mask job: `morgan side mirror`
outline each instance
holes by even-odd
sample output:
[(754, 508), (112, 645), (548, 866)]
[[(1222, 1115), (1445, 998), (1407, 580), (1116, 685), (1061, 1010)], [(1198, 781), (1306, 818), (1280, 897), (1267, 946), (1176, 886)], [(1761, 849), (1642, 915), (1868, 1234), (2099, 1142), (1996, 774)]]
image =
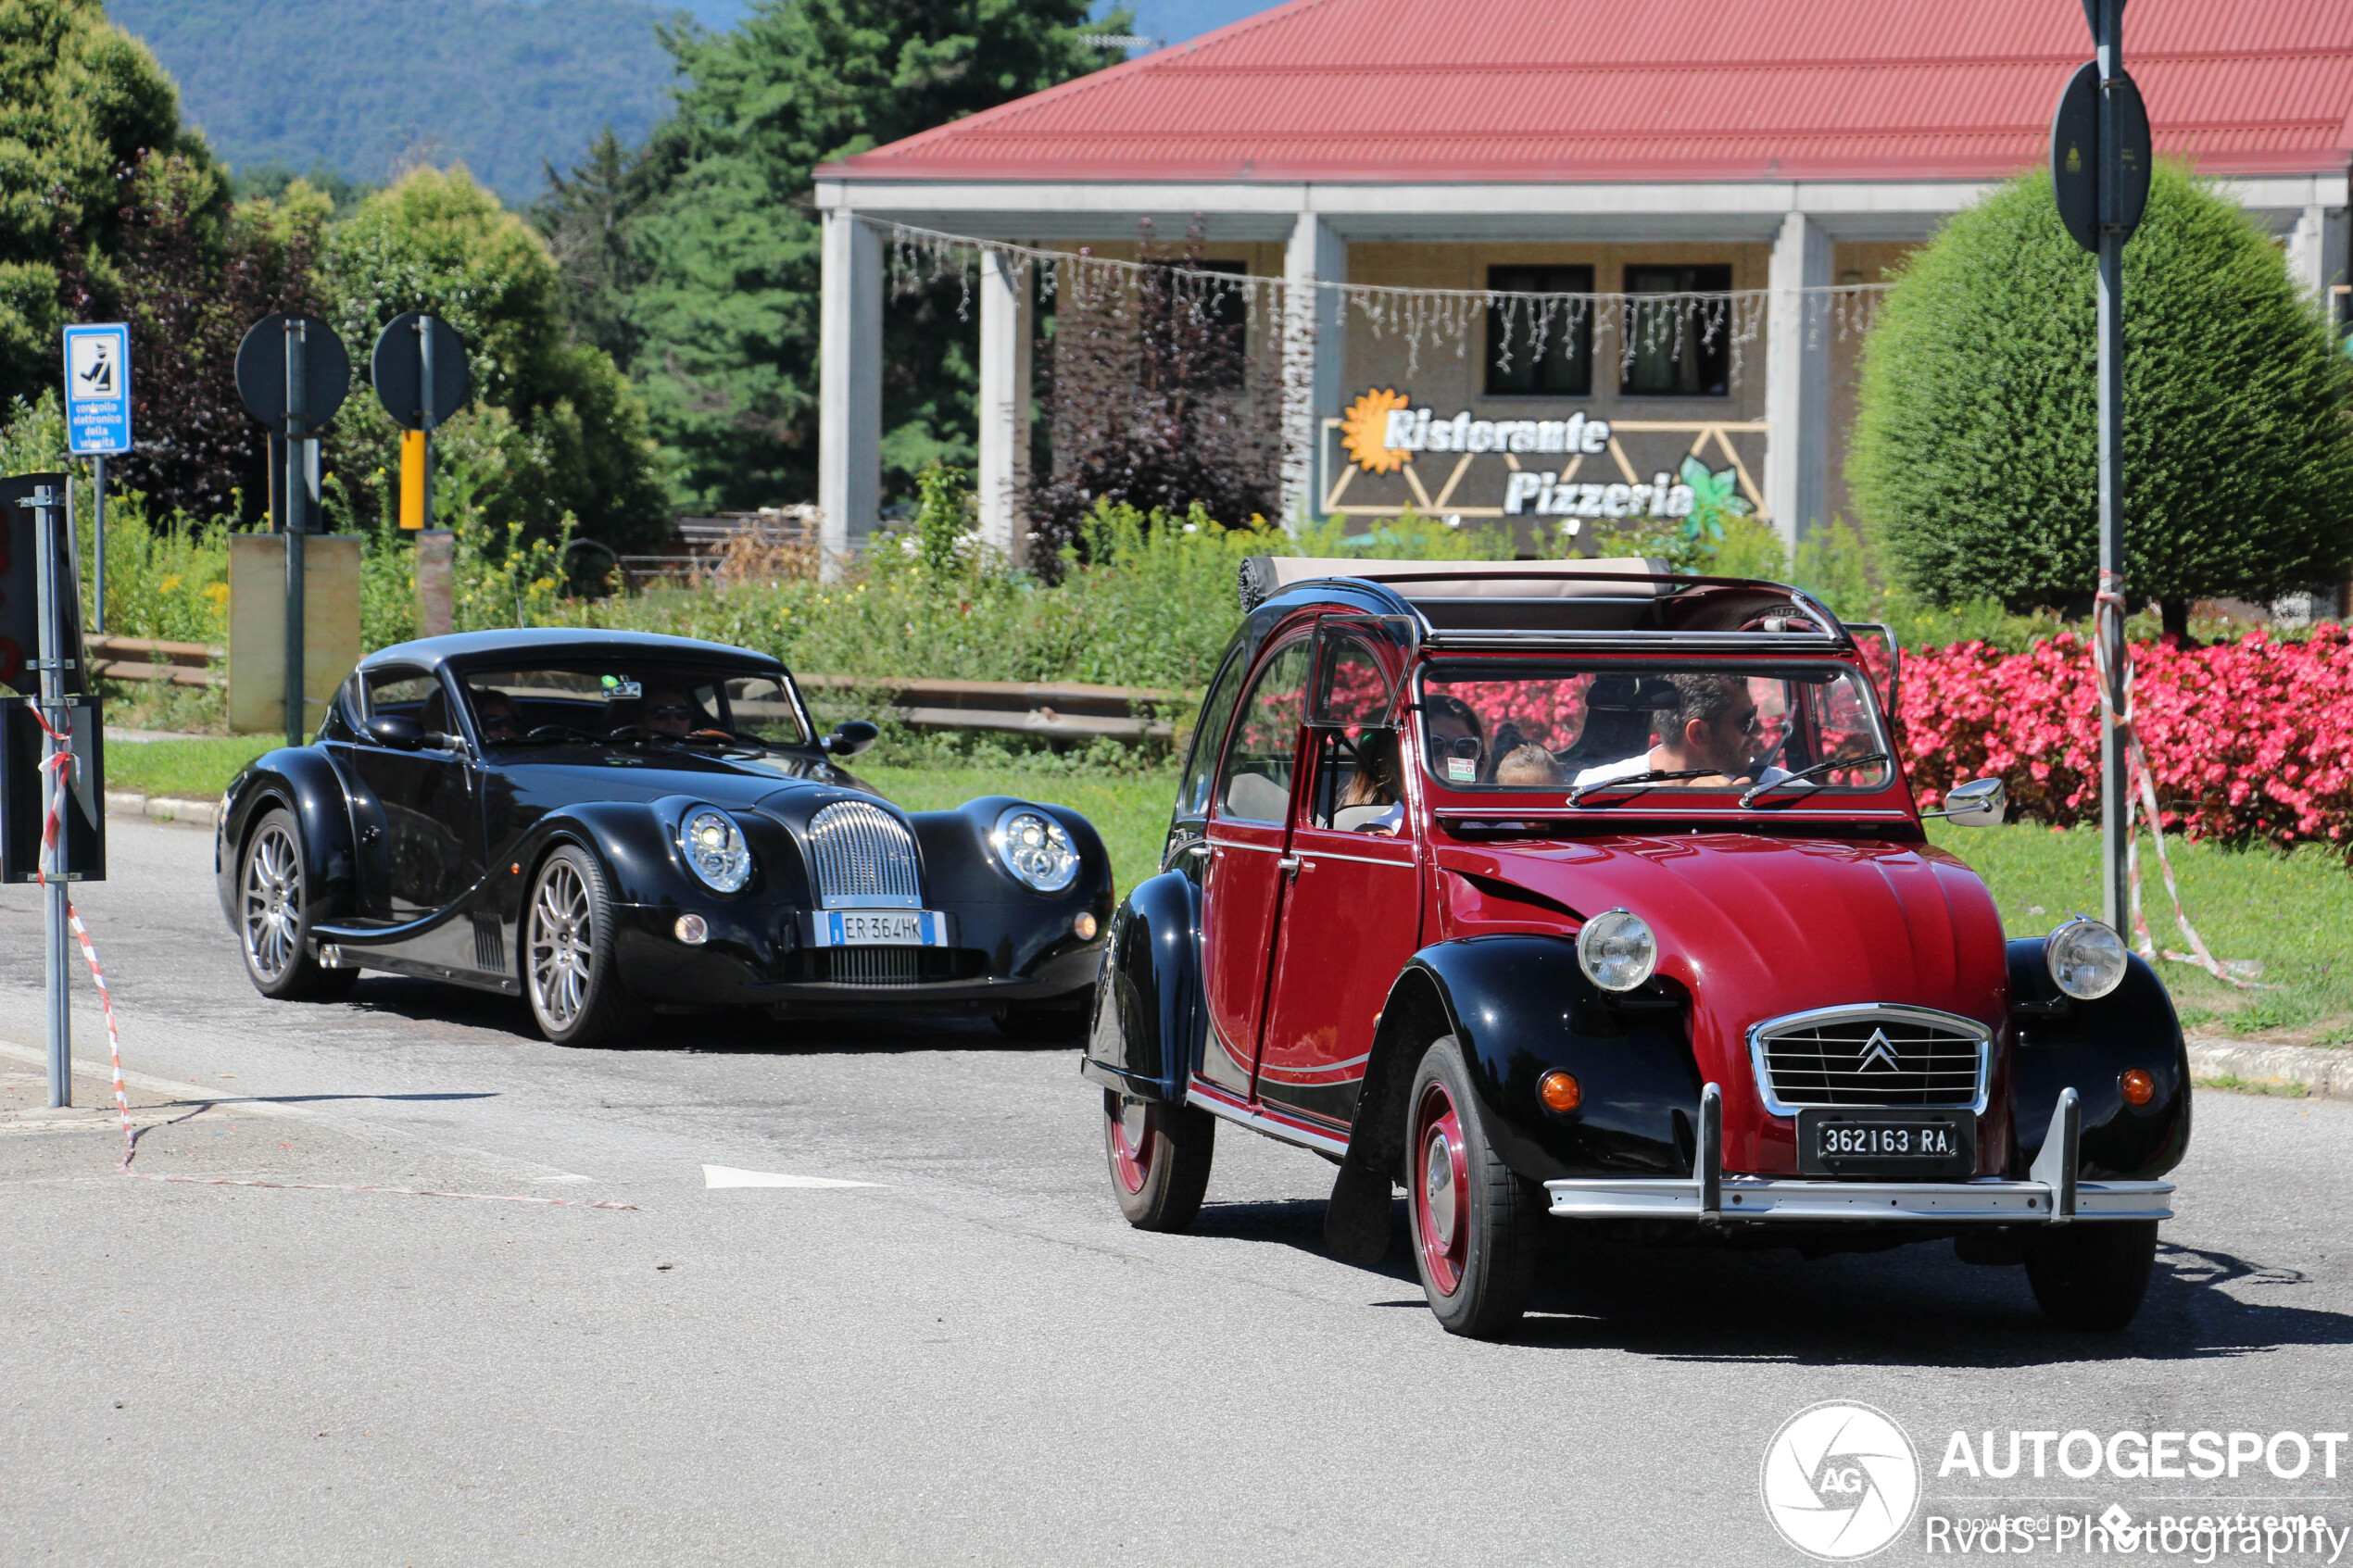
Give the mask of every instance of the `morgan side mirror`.
[(818, 745), (821, 750), (833, 757), (848, 757), (868, 749), (879, 737), (878, 726), (869, 721), (851, 720), (840, 723), (832, 734), (821, 739)]
[(369, 737), (377, 744), (390, 748), (407, 751), (420, 750), (424, 743), (424, 733), (416, 720), (406, 715), (385, 714), (372, 717), (367, 721), (365, 728)]
[(1943, 818), (1961, 826), (1991, 826), (2002, 823), (2007, 806), (2006, 785), (1999, 778), (1985, 778), (1957, 786), (1947, 794), (1945, 809), (1921, 813), (1926, 818)]

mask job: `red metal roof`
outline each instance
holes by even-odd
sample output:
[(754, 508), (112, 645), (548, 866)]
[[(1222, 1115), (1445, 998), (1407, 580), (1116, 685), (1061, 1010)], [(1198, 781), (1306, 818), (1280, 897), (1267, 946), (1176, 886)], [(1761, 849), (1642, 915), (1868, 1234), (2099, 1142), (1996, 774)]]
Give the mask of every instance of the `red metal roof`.
[[(1484, 181), (2002, 178), (2045, 157), (2051, 113), (2070, 69), (2093, 53), (2078, 0), (1295, 0), (1183, 44), (845, 160), (826, 171), (856, 179)], [(2158, 147), (2217, 175), (2342, 173), (2353, 160), (2353, 5), (2342, 0), (2138, 0), (2126, 14), (2125, 60), (2150, 107)]]

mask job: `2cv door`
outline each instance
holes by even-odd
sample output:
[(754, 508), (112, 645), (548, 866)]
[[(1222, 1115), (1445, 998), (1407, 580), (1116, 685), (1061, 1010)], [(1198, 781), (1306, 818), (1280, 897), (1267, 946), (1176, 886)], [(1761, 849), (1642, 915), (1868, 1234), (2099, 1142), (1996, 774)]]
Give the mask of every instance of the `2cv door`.
[(1278, 643), (1265, 654), (1239, 709), (1219, 771), (1205, 835), (1209, 847), (1202, 920), (1202, 960), (1209, 1024), (1201, 1072), (1210, 1082), (1239, 1098), (1250, 1095), (1265, 997), (1268, 963), (1290, 863), (1286, 849), (1301, 732), (1302, 709), (1313, 647), (1312, 636), (1303, 630)]
[(1406, 809), (1406, 755), (1399, 699), (1405, 677), (1405, 651), (1379, 621), (1327, 619), (1321, 626), (1307, 719), (1307, 787), (1298, 794), (1286, 866), (1290, 881), (1283, 900), (1257, 1078), (1258, 1097), (1271, 1106), (1343, 1126), (1352, 1120), (1378, 1020), (1391, 985), (1419, 944), (1419, 877), (1411, 812)]

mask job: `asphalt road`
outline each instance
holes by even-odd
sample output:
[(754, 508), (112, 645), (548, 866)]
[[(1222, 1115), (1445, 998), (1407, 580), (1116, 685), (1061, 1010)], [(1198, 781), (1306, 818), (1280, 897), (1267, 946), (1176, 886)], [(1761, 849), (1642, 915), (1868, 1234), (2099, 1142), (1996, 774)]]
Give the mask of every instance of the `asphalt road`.
[[(356, 1563), (987, 1562), (1793, 1562), (1759, 1500), (1759, 1465), (1782, 1423), (1821, 1400), (1874, 1405), (1906, 1431), (1925, 1471), (1921, 1513), (1879, 1561), (1921, 1557), (1931, 1513), (2290, 1511), (2353, 1524), (2353, 1474), (2162, 1482), (1939, 1474), (1954, 1431), (2342, 1431), (2353, 1424), (2353, 1109), (2208, 1093), (2149, 1305), (2131, 1331), (2101, 1338), (2045, 1327), (2018, 1270), (1964, 1267), (1941, 1245), (1842, 1259), (1566, 1245), (1517, 1342), (1486, 1346), (1446, 1337), (1426, 1311), (1399, 1234), (1383, 1271), (1340, 1265), (1320, 1247), (1324, 1161), (1227, 1129), (1196, 1234), (1148, 1236), (1123, 1225), (1106, 1190), (1096, 1098), (1066, 1049), (1014, 1046), (986, 1026), (815, 1026), (686, 1017), (634, 1050), (564, 1051), (532, 1037), (520, 1005), (371, 977), (342, 1005), (266, 1004), (246, 986), (212, 893), (207, 834), (132, 821), (113, 825), (111, 881), (82, 892), (120, 1009), (145, 1173), (627, 1203), (627, 1210), (121, 1179), (117, 1132), (39, 1112), (38, 907), (30, 888), (0, 889), (0, 1562)], [(710, 1188), (706, 1165), (871, 1185)], [(104, 1060), (95, 1011), (81, 1008), (77, 1056)]]

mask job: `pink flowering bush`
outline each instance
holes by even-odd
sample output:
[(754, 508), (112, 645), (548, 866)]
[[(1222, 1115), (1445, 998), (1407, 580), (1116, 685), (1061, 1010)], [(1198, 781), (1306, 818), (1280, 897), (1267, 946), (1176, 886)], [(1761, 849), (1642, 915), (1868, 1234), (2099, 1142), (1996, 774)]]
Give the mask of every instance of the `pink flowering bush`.
[[(2332, 842), (2353, 855), (2353, 639), (2342, 626), (2326, 624), (2305, 642), (2275, 642), (2260, 634), (2203, 648), (2142, 643), (2133, 647), (2138, 726), (2167, 828), (2233, 842)], [(2002, 777), (2020, 818), (2063, 825), (2098, 819), (2100, 715), (2088, 638), (2064, 633), (2022, 653), (2006, 654), (1976, 642), (1906, 656), (1900, 700), (1904, 760), (1923, 806), (1932, 806), (1955, 784), (1982, 776)]]

